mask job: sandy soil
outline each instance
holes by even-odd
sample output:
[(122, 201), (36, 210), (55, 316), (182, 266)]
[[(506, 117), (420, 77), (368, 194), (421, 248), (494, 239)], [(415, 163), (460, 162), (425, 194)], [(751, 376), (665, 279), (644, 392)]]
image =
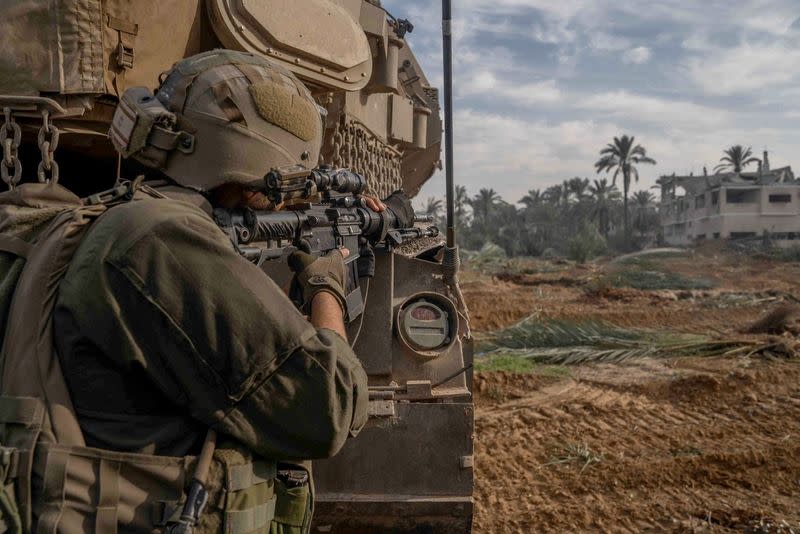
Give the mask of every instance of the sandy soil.
[[(754, 358), (691, 358), (633, 361), (623, 364), (593, 364), (568, 368), (566, 376), (518, 375), (497, 372), (476, 374), (476, 533), (541, 532), (800, 532), (800, 362), (793, 360)], [(800, 266), (707, 254), (688, 259), (668, 259), (670, 270), (694, 273), (699, 269), (714, 278), (719, 286), (707, 292), (689, 292), (618, 290), (601, 297), (586, 291), (582, 283), (613, 267), (569, 268), (560, 272), (527, 275), (524, 279), (504, 280), (486, 275), (467, 274), (464, 286), (476, 330), (499, 328), (534, 312), (554, 318), (603, 318), (621, 325), (668, 329), (679, 332), (737, 333), (773, 307), (790, 299), (800, 277)], [(551, 276), (553, 284), (539, 281)]]

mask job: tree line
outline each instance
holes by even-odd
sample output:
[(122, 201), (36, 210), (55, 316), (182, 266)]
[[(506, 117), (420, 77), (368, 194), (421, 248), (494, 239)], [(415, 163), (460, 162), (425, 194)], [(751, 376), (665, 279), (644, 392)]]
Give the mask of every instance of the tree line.
[[(599, 151), (599, 158), (594, 165), (596, 173), (610, 177), (594, 179), (575, 177), (544, 189), (532, 189), (514, 202), (508, 202), (491, 188), (482, 188), (474, 194), (462, 186), (456, 186), (455, 203), (456, 228), (460, 247), (469, 250), (479, 250), (489, 243), (500, 246), (508, 256), (564, 255), (580, 261), (605, 253), (625, 252), (641, 248), (658, 241), (660, 227), (654, 194), (648, 190), (630, 191), (632, 183), (639, 181), (639, 166), (657, 164), (642, 145), (636, 143), (633, 136), (621, 135)], [(750, 164), (758, 164), (760, 170), (763, 162), (752, 155), (752, 148), (733, 144), (725, 150), (713, 172), (742, 173)], [(431, 196), (425, 207), (425, 213), (436, 218), (443, 228), (444, 202)], [(622, 191), (616, 186), (620, 178)]]
[[(562, 255), (581, 261), (608, 252), (622, 252), (643, 246), (655, 238), (659, 225), (654, 203), (656, 197), (649, 190), (640, 190), (630, 194), (631, 181), (639, 181), (638, 165), (656, 163), (632, 137), (622, 135), (600, 151), (600, 157), (595, 164), (596, 171), (611, 176), (594, 179), (575, 177), (544, 189), (531, 189), (522, 197), (513, 202), (506, 201), (492, 188), (482, 188), (473, 194), (463, 186), (456, 186), (454, 202), (457, 233), (460, 247), (470, 250), (479, 250), (489, 242), (498, 245), (510, 256)], [(426, 213), (440, 219), (445, 208), (442, 200), (430, 197), (425, 208)], [(622, 182), (622, 192), (616, 187), (618, 177)]]

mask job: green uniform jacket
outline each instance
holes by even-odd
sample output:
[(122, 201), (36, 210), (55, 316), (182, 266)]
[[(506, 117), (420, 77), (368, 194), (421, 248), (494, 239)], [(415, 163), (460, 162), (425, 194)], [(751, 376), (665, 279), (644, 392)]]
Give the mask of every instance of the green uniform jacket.
[(295, 308), (278, 286), (257, 267), (240, 257), (230, 242), (205, 212), (187, 203), (168, 199), (143, 199), (115, 207), (98, 219), (80, 246), (60, 286), (54, 320), (57, 349), (77, 415), (89, 446), (134, 452), (179, 456), (196, 452), (209, 425), (230, 436), (264, 457), (278, 459), (323, 458), (337, 453), (348, 436), (355, 435), (367, 420), (367, 375), (346, 341), (330, 330), (316, 330)]

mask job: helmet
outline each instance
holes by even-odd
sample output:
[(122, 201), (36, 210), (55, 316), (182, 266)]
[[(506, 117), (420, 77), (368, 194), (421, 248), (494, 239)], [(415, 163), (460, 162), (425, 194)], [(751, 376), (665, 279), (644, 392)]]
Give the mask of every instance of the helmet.
[(117, 150), (125, 157), (131, 156), (149, 167), (158, 168), (180, 185), (206, 191), (226, 183), (239, 183), (249, 188), (263, 188), (265, 175), (272, 169), (294, 165), (311, 168), (317, 165), (322, 139), (322, 112), (305, 86), (288, 70), (259, 56), (227, 50), (215, 50), (187, 58), (175, 64), (165, 77), (154, 97), (147, 88), (135, 87), (125, 92), (115, 113), (109, 134)]

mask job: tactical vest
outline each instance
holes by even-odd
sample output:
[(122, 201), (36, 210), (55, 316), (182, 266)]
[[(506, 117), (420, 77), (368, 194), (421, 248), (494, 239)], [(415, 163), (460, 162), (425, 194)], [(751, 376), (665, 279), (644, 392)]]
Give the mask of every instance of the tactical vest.
[[(54, 347), (52, 318), (59, 284), (77, 247), (93, 222), (125, 197), (131, 198), (134, 188), (118, 188), (113, 194), (84, 201), (57, 184), (25, 184), (0, 195), (0, 326), (7, 317), (0, 362), (0, 533), (161, 533), (181, 515), (190, 480), (196, 473), (197, 457), (170, 457), (87, 448)], [(208, 504), (194, 532), (205, 533), (247, 534), (254, 532), (308, 532), (313, 497), (310, 484), (293, 487), (276, 476), (276, 463), (256, 459), (240, 446), (219, 444), (207, 475)], [(13, 292), (10, 304), (2, 300)]]

